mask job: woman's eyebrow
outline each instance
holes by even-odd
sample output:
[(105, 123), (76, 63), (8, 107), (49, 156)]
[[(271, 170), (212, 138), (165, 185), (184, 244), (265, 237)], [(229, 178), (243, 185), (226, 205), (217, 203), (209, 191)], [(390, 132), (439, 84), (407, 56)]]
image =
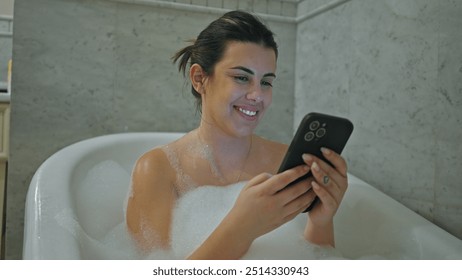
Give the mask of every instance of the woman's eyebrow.
[[(254, 75), (256, 74), (251, 70), (245, 67), (241, 66), (235, 66), (237, 67), (233, 67), (230, 69), (241, 70), (249, 74)], [(267, 73), (262, 76), (264, 77), (274, 77), (274, 78), (277, 76), (273, 73)]]

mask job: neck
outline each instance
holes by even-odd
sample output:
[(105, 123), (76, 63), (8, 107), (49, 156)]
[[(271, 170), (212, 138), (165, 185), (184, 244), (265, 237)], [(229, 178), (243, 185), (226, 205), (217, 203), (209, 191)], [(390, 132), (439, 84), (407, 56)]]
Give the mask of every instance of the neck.
[(240, 180), (243, 173), (245, 173), (246, 163), (250, 155), (252, 147), (252, 135), (250, 135), (239, 137), (229, 135), (217, 129), (211, 129), (205, 125), (201, 125), (196, 131), (198, 139), (202, 144), (207, 145), (211, 153), (210, 165), (212, 170), (216, 170), (219, 176), (222, 178), (223, 182), (234, 183)]
[(226, 156), (227, 158), (231, 158), (235, 157), (239, 158), (247, 155), (250, 148), (252, 139), (252, 135), (238, 136), (228, 134), (209, 125), (202, 123), (196, 131), (200, 141), (212, 148), (216, 156)]

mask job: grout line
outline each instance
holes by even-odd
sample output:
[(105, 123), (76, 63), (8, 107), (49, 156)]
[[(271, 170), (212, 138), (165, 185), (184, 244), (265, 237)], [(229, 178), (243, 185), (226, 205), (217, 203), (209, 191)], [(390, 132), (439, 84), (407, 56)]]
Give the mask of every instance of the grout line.
[(296, 23), (300, 23), (304, 21), (308, 20), (322, 14), (335, 8), (352, 0), (334, 0), (334, 1), (319, 7), (303, 15), (296, 18)]

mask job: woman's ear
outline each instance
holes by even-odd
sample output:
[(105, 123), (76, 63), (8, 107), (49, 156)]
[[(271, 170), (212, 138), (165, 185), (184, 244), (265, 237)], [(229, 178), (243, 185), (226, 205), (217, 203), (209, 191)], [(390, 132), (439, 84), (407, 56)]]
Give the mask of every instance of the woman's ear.
[(204, 92), (204, 83), (206, 75), (203, 69), (198, 63), (194, 64), (190, 67), (190, 71), (189, 73), (191, 82), (193, 87), (198, 93), (203, 94)]

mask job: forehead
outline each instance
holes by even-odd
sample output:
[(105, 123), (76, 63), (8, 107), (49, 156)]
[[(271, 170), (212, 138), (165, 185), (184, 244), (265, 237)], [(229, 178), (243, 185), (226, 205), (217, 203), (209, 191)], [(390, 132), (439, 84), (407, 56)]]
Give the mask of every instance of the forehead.
[(275, 51), (271, 48), (265, 47), (256, 43), (240, 42), (231, 41), (227, 43), (222, 59), (218, 62), (216, 66), (219, 67), (230, 68), (238, 66), (243, 66), (256, 71), (261, 72), (270, 73), (268, 72), (274, 73), (276, 69), (276, 56)]

